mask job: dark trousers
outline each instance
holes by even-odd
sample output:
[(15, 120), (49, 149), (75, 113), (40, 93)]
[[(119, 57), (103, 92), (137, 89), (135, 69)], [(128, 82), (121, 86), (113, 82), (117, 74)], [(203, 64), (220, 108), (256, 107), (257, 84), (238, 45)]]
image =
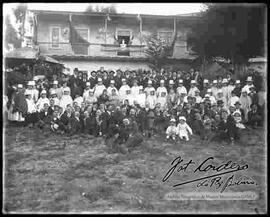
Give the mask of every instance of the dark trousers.
[(26, 116), (26, 122), (25, 120), (26, 125), (32, 124), (35, 125), (38, 121), (38, 115), (35, 111), (35, 113), (28, 113)]

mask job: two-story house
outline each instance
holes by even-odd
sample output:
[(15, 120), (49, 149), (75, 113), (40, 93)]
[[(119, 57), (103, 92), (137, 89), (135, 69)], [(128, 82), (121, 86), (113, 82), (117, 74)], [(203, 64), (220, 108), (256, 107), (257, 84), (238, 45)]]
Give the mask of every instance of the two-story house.
[[(187, 44), (187, 35), (190, 23), (196, 21), (197, 17), (193, 15), (189, 16), (184, 15), (170, 16), (148, 15), (124, 14), (85, 13), (83, 12), (70, 12), (50, 11), (32, 10), (28, 12), (33, 17), (32, 22), (29, 40), (39, 47), (41, 53), (45, 55), (50, 56), (64, 63), (66, 67), (71, 69), (78, 68), (83, 71), (88, 71), (97, 70), (102, 66), (107, 69), (149, 69), (145, 53), (147, 37), (154, 33), (163, 40), (171, 41), (176, 30), (177, 36), (171, 59), (173, 61), (179, 61), (193, 58), (189, 51)], [(80, 37), (81, 41), (76, 39), (76, 33)]]

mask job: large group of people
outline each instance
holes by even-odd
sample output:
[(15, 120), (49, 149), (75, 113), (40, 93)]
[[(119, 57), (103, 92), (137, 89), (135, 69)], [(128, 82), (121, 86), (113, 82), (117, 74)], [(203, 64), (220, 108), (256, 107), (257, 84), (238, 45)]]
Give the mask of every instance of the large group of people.
[(264, 95), (258, 93), (258, 89), (254, 83), (252, 76), (247, 76), (245, 82), (232, 79), (230, 75), (219, 76), (213, 80), (204, 79), (197, 71), (192, 69), (188, 72), (171, 72), (163, 69), (159, 71), (145, 71), (141, 72), (133, 71), (107, 71), (102, 68), (97, 71), (92, 71), (90, 75), (75, 68), (73, 74), (69, 76), (63, 75), (59, 76), (55, 75), (51, 80), (45, 79), (36, 81), (32, 80), (25, 84), (14, 85), (4, 96), (4, 110), (7, 120), (11, 123), (29, 127), (37, 127), (44, 130), (49, 130), (55, 133), (71, 135), (78, 134), (90, 134), (97, 137), (114, 138), (116, 143), (122, 144), (133, 139), (139, 141), (143, 138), (152, 136), (157, 134), (162, 135), (168, 140), (187, 141), (195, 134), (199, 135), (202, 140), (225, 139), (233, 143), (238, 138), (242, 129), (263, 126), (265, 102)]

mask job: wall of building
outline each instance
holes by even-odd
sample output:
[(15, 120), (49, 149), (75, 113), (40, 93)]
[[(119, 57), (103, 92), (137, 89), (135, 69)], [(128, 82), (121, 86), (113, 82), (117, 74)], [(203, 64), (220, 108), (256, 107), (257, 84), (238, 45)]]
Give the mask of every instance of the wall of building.
[[(117, 50), (119, 46), (114, 37), (117, 29), (131, 29), (133, 38), (132, 44), (130, 47), (130, 57), (140, 57), (144, 56), (143, 49), (139, 46), (141, 45), (139, 28), (140, 28), (139, 21), (136, 17), (132, 18), (120, 17), (112, 17), (107, 26), (107, 39), (106, 37), (107, 46), (104, 46), (105, 42), (105, 36), (104, 32), (105, 22), (105, 17), (96, 17), (73, 15), (71, 20), (76, 28), (88, 29), (88, 40), (91, 44), (88, 51), (88, 56), (117, 56)], [(38, 30), (37, 39), (42, 53), (49, 55), (75, 55), (69, 43), (69, 34), (64, 34), (64, 30), (69, 28), (69, 22), (68, 24), (69, 16), (67, 15), (38, 15)], [(161, 31), (173, 31), (174, 25), (173, 19), (154, 19), (148, 18), (142, 20), (142, 37), (143, 35), (142, 45), (146, 45), (146, 40), (144, 39), (154, 33)], [(173, 57), (177, 59), (186, 58), (189, 56), (187, 51), (186, 38), (187, 28), (179, 22), (177, 26), (177, 33), (178, 37), (174, 49)], [(54, 26), (60, 27), (61, 31), (60, 38), (60, 46), (56, 49), (51, 47), (51, 28)]]
[(105, 70), (115, 70), (119, 69), (124, 70), (136, 70), (140, 69), (145, 70), (143, 69), (148, 70), (150, 69), (146, 63), (142, 61), (138, 62), (133, 62), (113, 61), (108, 61), (110, 60), (105, 61), (101, 61), (93, 60), (89, 61), (69, 60), (64, 60), (60, 61), (63, 62), (68, 69), (69, 67), (72, 73), (74, 68), (76, 68), (82, 71), (88, 71), (89, 74), (91, 71), (95, 71), (100, 69), (100, 67), (104, 67)]

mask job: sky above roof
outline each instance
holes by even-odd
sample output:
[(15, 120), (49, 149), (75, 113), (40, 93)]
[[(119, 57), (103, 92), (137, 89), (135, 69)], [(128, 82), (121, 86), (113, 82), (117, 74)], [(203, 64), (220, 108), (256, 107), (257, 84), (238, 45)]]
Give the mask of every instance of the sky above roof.
[[(112, 3), (116, 8), (118, 13), (142, 14), (165, 15), (174, 15), (181, 14), (194, 13), (199, 12), (202, 8), (202, 3)], [(27, 3), (29, 9), (44, 10), (64, 11), (68, 11), (81, 12), (85, 10), (89, 4), (85, 3)], [(4, 13), (10, 13), (12, 9), (16, 7), (16, 2), (11, 4), (4, 4)], [(94, 9), (96, 5), (103, 6), (107, 6), (112, 4), (106, 3), (92, 3)]]

